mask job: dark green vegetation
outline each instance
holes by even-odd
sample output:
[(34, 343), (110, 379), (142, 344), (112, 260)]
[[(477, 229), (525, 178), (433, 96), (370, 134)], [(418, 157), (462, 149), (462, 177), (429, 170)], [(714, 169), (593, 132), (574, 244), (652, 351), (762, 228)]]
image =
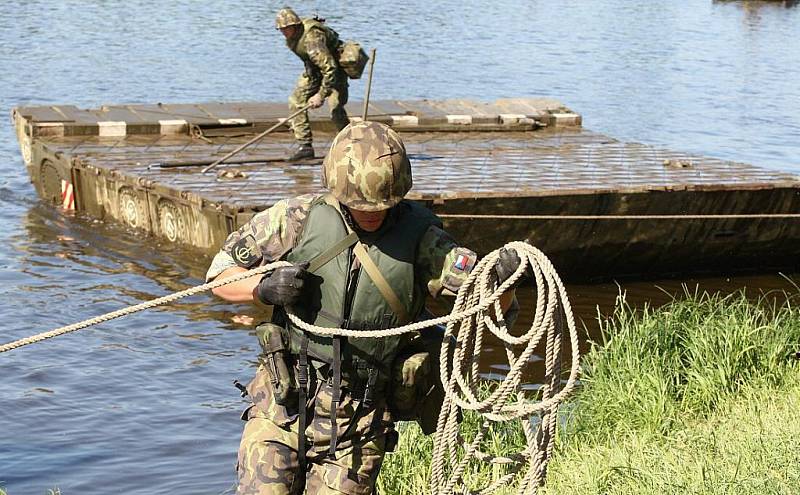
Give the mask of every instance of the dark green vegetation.
[[(621, 298), (614, 316), (603, 323), (603, 342), (595, 344), (583, 360), (582, 387), (564, 409), (558, 447), (551, 459), (546, 492), (556, 494), (633, 494), (652, 493), (735, 494), (794, 493), (800, 485), (800, 450), (795, 439), (800, 438), (800, 364), (793, 356), (800, 348), (800, 312), (786, 296), (777, 304), (766, 298), (754, 302), (739, 294), (726, 297), (703, 294), (687, 294), (685, 299), (658, 309), (632, 310)], [(398, 451), (388, 458), (379, 480), (380, 493), (427, 493), (432, 442), (414, 426), (404, 429)], [(524, 441), (517, 428), (493, 432), (497, 449)], [(486, 480), (500, 475), (488, 468), (474, 475)]]

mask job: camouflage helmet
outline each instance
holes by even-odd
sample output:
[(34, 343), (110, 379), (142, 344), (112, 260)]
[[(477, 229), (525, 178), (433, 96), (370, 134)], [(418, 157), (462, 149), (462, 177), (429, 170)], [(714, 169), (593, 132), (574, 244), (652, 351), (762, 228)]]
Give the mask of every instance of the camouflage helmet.
[(276, 26), (276, 29), (280, 29), (294, 25), (302, 24), (302, 22), (298, 15), (289, 7), (284, 7), (277, 13), (275, 22)]
[(323, 162), (323, 183), (342, 204), (361, 211), (378, 211), (390, 208), (401, 201), (412, 186), (412, 176), (410, 164), (404, 145), (397, 132), (386, 125), (375, 122), (362, 121), (350, 124), (340, 131), (331, 144), (330, 149)]

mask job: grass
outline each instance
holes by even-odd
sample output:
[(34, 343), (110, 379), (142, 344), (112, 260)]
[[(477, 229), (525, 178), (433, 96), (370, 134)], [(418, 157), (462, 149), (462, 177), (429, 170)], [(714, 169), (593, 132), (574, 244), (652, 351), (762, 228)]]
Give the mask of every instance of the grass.
[[(377, 483), (378, 493), (385, 495), (417, 494), (430, 493), (430, 468), (432, 456), (434, 434), (426, 437), (416, 423), (400, 423), (400, 440), (395, 452), (387, 455)], [(519, 422), (510, 422), (492, 426), (481, 444), (481, 451), (491, 454), (498, 455), (521, 451), (525, 446), (525, 439)], [(464, 478), (472, 486), (487, 486), (490, 482), (508, 473), (507, 468), (499, 466), (487, 469), (481, 464), (471, 463)], [(480, 425), (478, 415), (470, 412), (465, 412), (461, 430), (464, 438), (472, 440)]]
[[(685, 299), (658, 309), (632, 310), (621, 298), (614, 316), (603, 323), (603, 340), (593, 345), (583, 361), (582, 387), (563, 411), (565, 417), (550, 464), (546, 494), (654, 494), (671, 493), (752, 495), (800, 493), (800, 382), (799, 362), (788, 356), (800, 350), (800, 313), (789, 301), (779, 306), (764, 299), (752, 303), (742, 293), (726, 297), (703, 294), (688, 294)], [(388, 456), (377, 484), (381, 494), (429, 493), (429, 469), (433, 439), (422, 436), (416, 425), (404, 425), (397, 453)], [(523, 441), (518, 430), (507, 424), (494, 431), (487, 442), (499, 451), (503, 446)], [(469, 476), (481, 481), (497, 478), (501, 473), (475, 467)], [(477, 428), (477, 419), (467, 416), (468, 428)]]
[(784, 306), (770, 305), (764, 300), (752, 303), (742, 293), (726, 297), (692, 294), (686, 299), (657, 310), (647, 309), (636, 312), (621, 302), (613, 318), (603, 325), (604, 342), (596, 345), (584, 359), (583, 389), (576, 397), (550, 468), (546, 492), (562, 494), (606, 493), (621, 494), (671, 493), (732, 494), (796, 493), (800, 488), (800, 448), (793, 444), (800, 432), (800, 370), (796, 361), (787, 357), (800, 349), (800, 313), (788, 300)]

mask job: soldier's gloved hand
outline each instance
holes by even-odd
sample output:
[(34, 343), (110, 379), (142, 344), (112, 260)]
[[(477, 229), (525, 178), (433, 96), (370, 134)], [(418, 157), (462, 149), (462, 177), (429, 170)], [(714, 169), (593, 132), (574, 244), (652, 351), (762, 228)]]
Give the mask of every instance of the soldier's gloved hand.
[[(494, 269), (498, 285), (502, 284), (504, 282), (516, 271), (520, 264), (521, 260), (515, 251), (501, 248), (498, 255), (498, 258), (495, 263)], [(515, 288), (525, 279), (527, 274), (525, 272), (516, 282), (511, 288)]]
[(319, 93), (318, 93), (309, 98), (309, 99), (307, 103), (310, 107), (311, 108), (318, 108), (322, 106), (324, 102), (324, 100), (323, 96)]
[(298, 302), (303, 295), (304, 280), (310, 273), (307, 271), (308, 263), (284, 267), (280, 267), (264, 276), (256, 287), (253, 292), (254, 297), (266, 304), (274, 305), (289, 306)]

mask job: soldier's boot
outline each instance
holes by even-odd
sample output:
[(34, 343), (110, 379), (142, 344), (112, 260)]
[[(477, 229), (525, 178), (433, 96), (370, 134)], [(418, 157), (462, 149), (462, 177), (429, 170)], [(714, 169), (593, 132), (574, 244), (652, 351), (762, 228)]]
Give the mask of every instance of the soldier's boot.
[(312, 145), (309, 143), (300, 143), (294, 151), (287, 157), (287, 161), (291, 162), (296, 161), (307, 159), (314, 158), (314, 151)]

